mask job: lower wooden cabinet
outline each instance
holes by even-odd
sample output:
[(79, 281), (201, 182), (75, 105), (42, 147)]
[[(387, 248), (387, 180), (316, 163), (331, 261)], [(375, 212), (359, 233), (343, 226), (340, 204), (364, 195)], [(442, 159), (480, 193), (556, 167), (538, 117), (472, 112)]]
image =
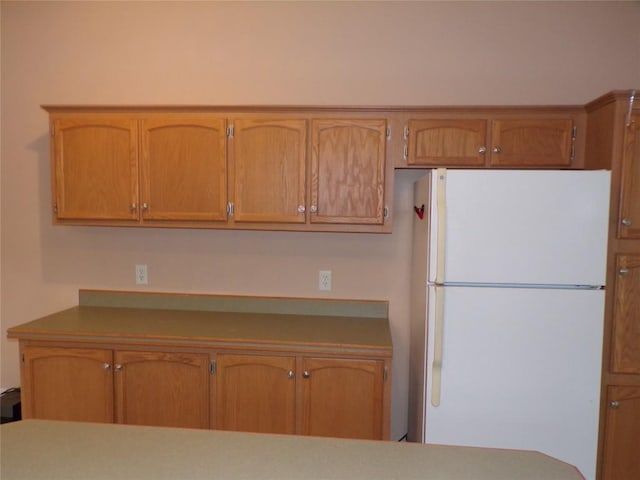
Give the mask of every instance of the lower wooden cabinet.
[(318, 357), (296, 353), (284, 355), (232, 353), (208, 351), (196, 352), (141, 350), (118, 348), (83, 348), (29, 344), (22, 346), (22, 393), (24, 418), (32, 418), (195, 428), (214, 428), (223, 430), (370, 439), (389, 439), (390, 392), (387, 361), (381, 359), (326, 357)]
[(640, 385), (636, 386), (609, 386), (607, 392), (608, 409), (606, 416), (604, 453), (602, 463), (602, 480), (619, 480), (640, 478), (640, 461), (638, 453), (638, 445), (640, 445)]
[(385, 361), (336, 358), (218, 354), (216, 362), (216, 429), (259, 432), (370, 439), (384, 439), (388, 434), (385, 427), (384, 403), (385, 395)]
[(113, 355), (111, 350), (80, 348), (65, 348), (50, 346), (24, 346), (22, 350), (21, 386), (22, 418), (30, 418), (110, 423), (114, 421), (113, 371), (111, 367)]
[(302, 362), (301, 413), (302, 419), (301, 432), (308, 435), (369, 439), (384, 439), (384, 417), (383, 413), (385, 372), (384, 361), (370, 360), (316, 358), (304, 358)]
[(207, 354), (109, 350), (42, 346), (25, 346), (22, 350), (22, 383), (23, 417), (45, 419), (165, 426), (209, 428), (209, 362)]
[(252, 355), (218, 354), (216, 362), (216, 429), (267, 433), (296, 434), (296, 410), (295, 357)]
[(115, 407), (115, 423), (162, 426), (202, 428), (210, 428), (209, 388), (209, 355), (204, 353), (189, 353), (130, 351), (114, 351)]

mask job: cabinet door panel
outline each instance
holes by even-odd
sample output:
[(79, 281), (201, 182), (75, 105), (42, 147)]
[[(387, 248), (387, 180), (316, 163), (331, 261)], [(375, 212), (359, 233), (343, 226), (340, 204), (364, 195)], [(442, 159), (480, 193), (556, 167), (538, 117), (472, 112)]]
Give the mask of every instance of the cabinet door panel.
[(295, 357), (272, 357), (266, 356), (218, 354), (217, 358), (216, 413), (216, 428), (226, 430), (289, 434), (295, 433), (295, 411), (296, 380), (291, 376), (295, 369)]
[(371, 120), (313, 120), (312, 125), (313, 146), (311, 164), (311, 209), (310, 222), (315, 223), (384, 224), (384, 204), (386, 137), (386, 119), (373, 119)]
[(113, 422), (113, 377), (111, 368), (112, 354), (109, 350), (72, 348), (26, 346), (22, 348), (23, 360), (21, 386), (23, 417), (28, 418), (109, 423)]
[(137, 132), (135, 122), (129, 119), (119, 119), (111, 117), (94, 117), (75, 120), (67, 119), (58, 119), (54, 121), (54, 182), (57, 219), (112, 220), (137, 220), (138, 178), (137, 149)]
[(612, 372), (617, 373), (625, 373), (640, 374), (640, 255), (618, 255), (616, 263), (617, 273), (614, 292), (615, 298), (613, 319)]
[(142, 121), (142, 219), (152, 220), (226, 221), (227, 188), (226, 183), (226, 133), (225, 120), (216, 118), (175, 116), (166, 116), (156, 119), (146, 119)]
[(573, 124), (572, 119), (521, 119), (517, 120), (496, 120), (492, 122), (491, 166), (526, 167), (570, 167), (572, 159)]
[(307, 125), (306, 120), (293, 119), (267, 120), (237, 119), (234, 123), (234, 137), (232, 142), (234, 203), (234, 222), (264, 222), (305, 223), (304, 209), (301, 213), (298, 207), (305, 207), (305, 198)]
[(443, 166), (471, 166), (478, 167), (484, 165), (486, 156), (487, 120), (428, 119), (423, 120), (411, 120), (408, 125), (409, 129), (408, 165)]
[(117, 351), (114, 356), (115, 370), (116, 423), (144, 425), (209, 428), (209, 359), (207, 354), (128, 351)]
[(640, 386), (610, 386), (607, 393), (608, 399), (603, 463), (602, 480), (612, 480), (635, 479), (640, 478), (640, 462), (638, 456), (638, 445), (640, 445)]
[(362, 360), (306, 358), (303, 360), (302, 399), (302, 433), (307, 435), (370, 439), (382, 439), (384, 372), (384, 361)]
[(618, 236), (624, 239), (640, 239), (640, 114), (633, 114), (630, 126), (625, 131), (622, 167), (621, 192), (620, 218)]

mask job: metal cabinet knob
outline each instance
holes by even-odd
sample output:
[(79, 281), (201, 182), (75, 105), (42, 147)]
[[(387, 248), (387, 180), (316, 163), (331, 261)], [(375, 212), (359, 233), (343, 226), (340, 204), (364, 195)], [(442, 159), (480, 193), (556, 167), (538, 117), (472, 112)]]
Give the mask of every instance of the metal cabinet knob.
[(123, 369), (123, 365), (119, 364), (116, 364), (114, 368), (117, 371), (121, 371)]
[(313, 205), (310, 208), (310, 212), (313, 213), (317, 213), (318, 211), (318, 210), (317, 206)]
[(497, 154), (500, 153), (501, 153), (501, 147), (497, 146), (492, 149), (492, 152)]
[(484, 155), (486, 153), (487, 149), (485, 146), (481, 146), (478, 150), (478, 154)]
[(103, 363), (102, 367), (105, 371), (106, 370), (110, 369), (111, 365), (110, 364), (105, 362), (106, 363)]
[(622, 219), (621, 222), (623, 226), (631, 226), (632, 223), (631, 220), (627, 219)]
[(291, 370), (289, 372), (288, 370), (287, 376), (289, 379), (293, 379), (295, 377), (295, 373)]
[(137, 206), (136, 203), (132, 203), (129, 208), (129, 209), (131, 212), (135, 212), (137, 210)]
[(305, 213), (306, 209), (305, 206), (301, 205), (297, 208), (298, 213), (302, 213), (301, 214)]
[(310, 376), (310, 372), (305, 370), (303, 373), (303, 378), (309, 378)]
[(618, 409), (620, 405), (618, 401), (611, 401), (610, 404), (609, 404), (612, 409)]
[(629, 270), (625, 268), (621, 268), (621, 270), (620, 268), (618, 272), (619, 274), (619, 275), (623, 276), (627, 274), (628, 274)]
[(147, 203), (143, 203), (142, 206), (142, 210), (146, 211), (146, 209), (147, 211), (149, 207)]

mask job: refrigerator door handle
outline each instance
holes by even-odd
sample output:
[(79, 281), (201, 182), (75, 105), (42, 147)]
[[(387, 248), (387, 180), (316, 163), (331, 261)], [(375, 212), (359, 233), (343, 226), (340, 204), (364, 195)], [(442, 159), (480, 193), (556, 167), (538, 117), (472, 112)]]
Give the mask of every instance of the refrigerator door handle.
[(440, 284), (444, 283), (445, 261), (446, 229), (446, 169), (440, 168), (436, 170), (437, 179), (436, 198), (437, 221), (436, 258), (436, 270), (435, 283)]
[(431, 402), (434, 407), (440, 406), (441, 392), (441, 381), (443, 353), (443, 331), (444, 309), (444, 287), (436, 284), (435, 288), (435, 306), (434, 329), (433, 333), (434, 337), (434, 353), (431, 372)]

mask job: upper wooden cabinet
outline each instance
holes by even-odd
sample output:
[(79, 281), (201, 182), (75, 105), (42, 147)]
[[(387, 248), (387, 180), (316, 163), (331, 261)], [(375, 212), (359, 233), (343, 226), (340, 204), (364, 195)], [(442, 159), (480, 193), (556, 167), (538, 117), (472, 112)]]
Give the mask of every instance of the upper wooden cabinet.
[(232, 168), (230, 180), (233, 203), (233, 222), (305, 223), (306, 199), (306, 171), (307, 121), (303, 119), (254, 119), (240, 118), (233, 121), (233, 136), (230, 142), (230, 156)]
[(55, 216), (58, 220), (138, 221), (138, 128), (135, 120), (121, 117), (92, 115), (75, 118), (52, 118), (53, 196)]
[(630, 116), (629, 124), (625, 128), (623, 147), (621, 175), (620, 210), (618, 228), (618, 236), (622, 239), (640, 239), (640, 112), (637, 112)]
[(393, 164), (387, 161), (387, 119), (376, 116), (367, 108), (342, 110), (338, 108), (264, 107), (74, 107), (43, 107), (49, 112), (52, 131), (52, 154), (54, 222), (61, 224), (320, 231), (371, 232), (391, 232), (390, 208), (385, 204), (393, 188)]
[(385, 119), (315, 119), (312, 123), (311, 190), (311, 223), (383, 224), (385, 219), (385, 171), (387, 123)]
[(528, 118), (507, 118), (493, 119), (471, 118), (439, 118), (409, 119), (405, 130), (407, 149), (406, 154), (408, 166), (498, 167), (503, 168), (570, 168), (574, 160), (576, 131), (573, 118), (548, 118), (536, 116)]
[(203, 221), (226, 221), (227, 188), (226, 175), (226, 123), (224, 119), (201, 116), (165, 115), (140, 120), (141, 142), (141, 188), (140, 209), (143, 220), (163, 221), (172, 220)]

